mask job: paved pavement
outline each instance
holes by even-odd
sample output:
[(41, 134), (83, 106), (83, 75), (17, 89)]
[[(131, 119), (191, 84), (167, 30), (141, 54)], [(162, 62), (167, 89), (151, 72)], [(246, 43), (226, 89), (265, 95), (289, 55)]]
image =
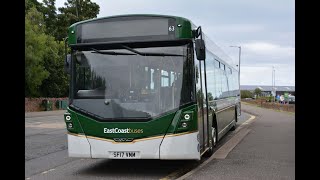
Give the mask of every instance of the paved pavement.
[(274, 179), (295, 179), (295, 115), (285, 112), (278, 112), (273, 110), (261, 108), (243, 104), (242, 109), (246, 112), (258, 115), (249, 128), (252, 130), (249, 133), (228, 155), (225, 159), (214, 159), (190, 176), (184, 179), (192, 179), (203, 180), (210, 179), (214, 180), (239, 179), (267, 180)]

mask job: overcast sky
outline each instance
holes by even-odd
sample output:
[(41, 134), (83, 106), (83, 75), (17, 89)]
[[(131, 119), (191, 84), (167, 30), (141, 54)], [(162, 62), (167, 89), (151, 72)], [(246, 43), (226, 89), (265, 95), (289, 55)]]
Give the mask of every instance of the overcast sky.
[[(277, 86), (295, 86), (295, 4), (294, 0), (214, 0), (118, 0), (91, 0), (100, 6), (100, 12), (97, 17), (125, 14), (161, 14), (181, 16), (190, 19), (197, 26), (201, 25), (205, 34), (223, 50), (227, 54), (232, 58), (233, 65), (239, 62), (239, 48), (228, 47), (232, 45), (241, 46), (241, 74), (240, 79), (241, 85), (272, 85), (272, 66), (275, 66), (275, 77)], [(56, 6), (61, 7), (66, 0), (56, 0)]]

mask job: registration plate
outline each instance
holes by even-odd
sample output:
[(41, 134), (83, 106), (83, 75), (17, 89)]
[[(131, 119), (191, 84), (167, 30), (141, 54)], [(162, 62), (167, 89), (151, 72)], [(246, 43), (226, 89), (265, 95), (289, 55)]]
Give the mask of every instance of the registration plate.
[(110, 158), (119, 159), (126, 159), (135, 158), (139, 158), (139, 152), (133, 151), (112, 151), (111, 153), (110, 151), (110, 156), (109, 156)]

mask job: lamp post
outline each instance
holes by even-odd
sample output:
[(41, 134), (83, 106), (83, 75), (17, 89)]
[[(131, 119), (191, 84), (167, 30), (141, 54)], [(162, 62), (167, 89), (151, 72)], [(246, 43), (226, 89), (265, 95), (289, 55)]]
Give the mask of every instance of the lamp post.
[(272, 90), (273, 102), (275, 102), (275, 95), (276, 97), (275, 90), (275, 81), (274, 83), (275, 77), (275, 73), (274, 66), (272, 66)]
[(273, 87), (275, 96), (274, 97), (274, 102), (275, 100), (276, 93), (275, 86), (275, 70), (273, 66)]
[(239, 48), (239, 67), (238, 76), (239, 86), (239, 90), (240, 88), (240, 70), (241, 56), (241, 46), (229, 46), (231, 47), (235, 47)]

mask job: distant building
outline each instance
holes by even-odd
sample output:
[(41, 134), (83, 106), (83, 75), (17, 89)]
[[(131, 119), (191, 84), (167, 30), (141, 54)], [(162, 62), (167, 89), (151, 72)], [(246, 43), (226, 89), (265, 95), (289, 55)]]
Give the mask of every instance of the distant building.
[[(240, 88), (240, 90), (247, 90), (253, 92), (257, 88), (261, 89), (262, 93), (262, 96), (267, 96), (271, 95), (272, 90), (272, 86), (268, 86), (250, 85), (241, 85)], [(276, 96), (277, 95), (284, 95), (284, 93), (288, 93), (295, 96), (295, 86), (275, 86), (274, 88)]]

